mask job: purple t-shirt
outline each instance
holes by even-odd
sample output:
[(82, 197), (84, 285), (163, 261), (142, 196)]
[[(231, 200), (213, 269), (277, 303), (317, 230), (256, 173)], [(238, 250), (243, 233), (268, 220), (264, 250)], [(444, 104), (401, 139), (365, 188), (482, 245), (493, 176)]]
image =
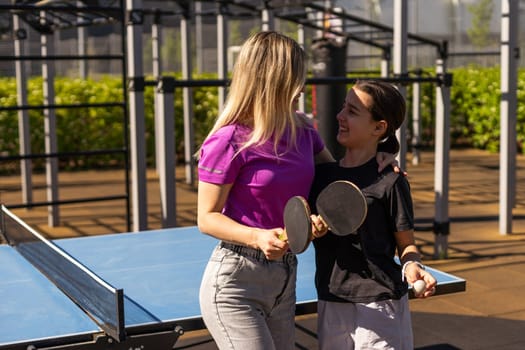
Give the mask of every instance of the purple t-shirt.
[(307, 198), (314, 175), (314, 155), (323, 150), (324, 144), (318, 133), (314, 128), (309, 126), (298, 128), (297, 137), (297, 147), (288, 147), (289, 140), (288, 136), (283, 136), (278, 145), (277, 152), (280, 156), (275, 156), (273, 139), (259, 146), (251, 146), (235, 155), (249, 135), (252, 129), (236, 124), (223, 127), (205, 141), (202, 147), (198, 167), (199, 181), (217, 184), (233, 184), (222, 213), (238, 222), (254, 227), (267, 228), (283, 227), (283, 213), (287, 200), (293, 196), (302, 196)]

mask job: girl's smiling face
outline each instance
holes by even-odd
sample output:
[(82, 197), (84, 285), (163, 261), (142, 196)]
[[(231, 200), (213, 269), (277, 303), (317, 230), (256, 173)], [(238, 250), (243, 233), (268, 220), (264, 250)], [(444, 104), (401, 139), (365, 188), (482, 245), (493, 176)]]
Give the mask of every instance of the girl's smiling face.
[(376, 145), (381, 135), (377, 132), (384, 129), (386, 122), (373, 120), (372, 115), (369, 109), (373, 102), (372, 97), (368, 94), (352, 87), (348, 92), (341, 110), (337, 115), (339, 127), (337, 137), (337, 141), (342, 145), (348, 148), (352, 148), (358, 146)]

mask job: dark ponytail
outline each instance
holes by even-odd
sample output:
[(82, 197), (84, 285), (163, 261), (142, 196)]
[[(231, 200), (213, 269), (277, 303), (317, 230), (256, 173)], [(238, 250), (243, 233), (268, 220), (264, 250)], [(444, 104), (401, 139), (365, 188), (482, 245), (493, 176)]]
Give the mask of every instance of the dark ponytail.
[(377, 152), (382, 152), (394, 154), (398, 153), (400, 149), (400, 145), (395, 134), (391, 134), (385, 139), (379, 143), (377, 148)]

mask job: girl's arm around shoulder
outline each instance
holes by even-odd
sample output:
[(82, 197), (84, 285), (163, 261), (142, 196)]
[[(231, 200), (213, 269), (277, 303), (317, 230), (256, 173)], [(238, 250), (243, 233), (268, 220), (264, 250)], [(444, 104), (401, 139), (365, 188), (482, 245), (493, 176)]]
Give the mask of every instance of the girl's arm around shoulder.
[(400, 167), (395, 154), (379, 151), (378, 151), (376, 155), (376, 160), (379, 166), (378, 168), (378, 172), (382, 172), (386, 167), (391, 166), (396, 174), (397, 173), (398, 173), (404, 176), (408, 175), (406, 171), (403, 171)]
[(233, 184), (217, 184), (199, 181), (198, 188), (197, 219), (197, 224), (200, 231), (210, 235), (218, 239), (240, 245), (244, 245), (256, 249), (260, 249), (265, 255), (270, 260), (279, 258), (287, 252), (289, 245), (278, 238), (283, 234), (283, 228), (276, 228), (267, 230), (248, 226), (239, 223), (225, 215), (221, 213)]

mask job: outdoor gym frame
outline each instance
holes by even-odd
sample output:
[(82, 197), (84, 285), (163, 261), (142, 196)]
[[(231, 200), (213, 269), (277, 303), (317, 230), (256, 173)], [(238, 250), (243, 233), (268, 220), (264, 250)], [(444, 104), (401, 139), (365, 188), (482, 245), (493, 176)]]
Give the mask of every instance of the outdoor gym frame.
[[(119, 22), (123, 31), (125, 27), (123, 20), (124, 8), (122, 0), (117, 7), (84, 6), (81, 2), (74, 3), (62, 1), (41, 1), (37, 3), (29, 4), (21, 2), (10, 5), (0, 5), (0, 11), (12, 15), (12, 36), (14, 51), (13, 55), (1, 55), (0, 60), (14, 62), (15, 66), (17, 97), (17, 106), (0, 106), (0, 111), (18, 111), (19, 156), (0, 156), (0, 161), (20, 160), (22, 197), (23, 204), (10, 205), (10, 208), (48, 206), (48, 225), (52, 227), (57, 226), (60, 221), (59, 205), (100, 201), (125, 200), (127, 216), (129, 217), (129, 175), (127, 169), (124, 174), (126, 186), (125, 193), (121, 194), (64, 200), (59, 198), (58, 169), (58, 157), (68, 158), (80, 156), (89, 156), (105, 154), (120, 155), (124, 158), (125, 169), (129, 168), (128, 141), (127, 94), (123, 93), (121, 101), (103, 103), (65, 104), (55, 102), (55, 62), (78, 60), (82, 71), (81, 77), (85, 78), (85, 66), (81, 63), (94, 60), (110, 60), (120, 62), (122, 67), (126, 66), (125, 43), (121, 40), (120, 53), (113, 55), (88, 55), (81, 49), (78, 55), (56, 55), (51, 37), (58, 30), (72, 27), (81, 28), (95, 24)], [(114, 149), (103, 149), (84, 151), (80, 150), (73, 152), (58, 152), (57, 143), (56, 109), (107, 108), (113, 106), (122, 110), (123, 124), (122, 147)], [(23, 62), (40, 61), (43, 81), (43, 105), (28, 105), (27, 76)], [(37, 154), (31, 152), (29, 110), (39, 110), (43, 111), (45, 152)], [(38, 158), (45, 159), (46, 185), (47, 202), (34, 202), (33, 197), (32, 172), (32, 160)], [(25, 55), (23, 42), (28, 38), (28, 31), (32, 27), (40, 36), (40, 55)], [(125, 87), (126, 71), (122, 68), (122, 82)], [(79, 29), (80, 39), (84, 39), (85, 31)]]
[[(257, 7), (254, 1), (214, 1), (216, 7), (218, 80), (193, 80), (189, 45), (191, 41), (190, 22), (194, 17), (199, 24), (201, 3), (213, 1), (174, 1), (182, 11), (175, 13), (154, 12), (145, 9), (141, 0), (126, 0), (121, 11), (126, 30), (121, 33), (126, 39), (125, 63), (129, 112), (129, 160), (131, 167), (131, 198), (133, 231), (147, 230), (146, 165), (144, 107), (144, 89), (148, 86), (156, 86), (155, 108), (156, 162), (161, 191), (162, 222), (164, 227), (175, 226), (175, 160), (173, 135), (174, 121), (173, 90), (183, 88), (183, 107), (186, 183), (193, 183), (195, 163), (193, 157), (195, 150), (192, 119), (193, 113), (192, 88), (200, 86), (217, 86), (219, 91), (219, 109), (221, 109), (226, 95), (228, 65), (226, 52), (228, 18), (236, 7), (261, 18), (261, 30), (274, 29), (274, 18), (298, 23), (298, 40), (304, 47), (304, 28), (310, 28), (316, 31), (318, 46), (330, 53), (340, 50), (345, 51), (347, 41), (354, 41), (382, 50), (381, 75), (377, 78), (395, 83), (406, 97), (406, 84), (414, 84), (414, 107), (412, 119), (417, 144), (419, 83), (431, 83), (435, 85), (435, 171), (434, 175), (435, 209), (433, 228), (435, 235), (434, 256), (440, 257), (446, 256), (450, 221), (448, 209), (450, 126), (450, 86), (453, 78), (447, 71), (447, 43), (430, 40), (407, 32), (408, 10), (407, 0), (394, 0), (394, 24), (392, 28), (311, 1), (261, 1)], [(517, 65), (520, 51), (517, 46), (518, 0), (501, 0), (501, 86), (500, 211), (500, 234), (512, 233), (512, 208), (515, 202), (517, 81)], [(333, 74), (333, 62), (319, 52), (316, 59), (314, 51), (314, 76), (306, 82), (315, 85), (318, 106), (339, 106), (338, 94), (356, 79), (347, 79), (343, 74)], [(176, 16), (180, 22), (182, 65), (182, 80), (163, 77), (160, 58), (162, 19), (165, 15)], [(412, 45), (432, 45), (436, 50), (436, 77), (425, 77), (407, 71), (407, 48)], [(142, 50), (142, 35), (145, 15), (154, 15), (152, 34), (155, 81), (146, 81), (143, 73)], [(329, 148), (334, 152), (333, 135), (328, 119), (333, 119), (333, 110), (326, 109), (317, 114), (319, 121), (319, 130)], [(407, 146), (405, 125), (398, 133), (401, 149), (398, 159), (401, 167), (405, 168)], [(382, 35), (372, 38), (353, 31), (358, 25), (361, 29), (360, 33), (378, 32)], [(327, 19), (339, 23), (337, 27), (327, 25)], [(51, 148), (46, 157), (56, 156)], [(319, 103), (319, 95), (324, 96), (325, 103)], [(13, 10), (7, 6), (1, 6), (0, 10)], [(21, 110), (26, 102), (19, 100)], [(55, 202), (56, 198), (51, 197), (49, 202)]]

